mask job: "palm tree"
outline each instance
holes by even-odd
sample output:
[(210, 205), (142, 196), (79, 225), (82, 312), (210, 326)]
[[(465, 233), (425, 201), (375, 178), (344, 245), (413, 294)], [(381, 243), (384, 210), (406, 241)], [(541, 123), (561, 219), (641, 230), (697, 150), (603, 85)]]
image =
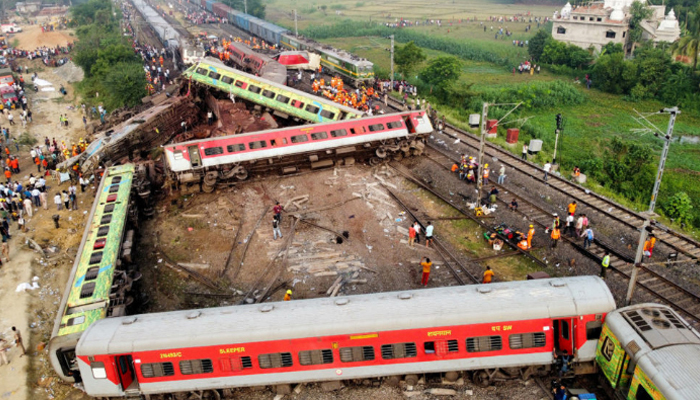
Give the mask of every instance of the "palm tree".
[(689, 12), (688, 21), (684, 29), (684, 35), (676, 42), (671, 46), (671, 50), (674, 55), (681, 55), (686, 56), (693, 62), (693, 70), (697, 69), (698, 55), (700, 51), (700, 4), (694, 12)]

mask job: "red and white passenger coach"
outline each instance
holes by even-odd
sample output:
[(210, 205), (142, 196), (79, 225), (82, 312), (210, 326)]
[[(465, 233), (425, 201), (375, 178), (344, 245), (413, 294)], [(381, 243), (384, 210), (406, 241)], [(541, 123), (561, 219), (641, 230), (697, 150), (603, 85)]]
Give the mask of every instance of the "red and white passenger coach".
[(92, 324), (81, 337), (76, 352), (85, 391), (92, 396), (113, 397), (138, 394), (159, 398), (156, 394), (317, 381), (349, 380), (361, 378), (456, 371), (474, 371), (475, 380), (486, 382), (500, 371), (522, 377), (548, 369), (552, 363), (554, 350), (571, 353), (577, 366), (593, 364), (596, 344), (605, 315), (615, 309), (615, 302), (605, 283), (598, 276), (575, 277), (450, 287), (328, 298), (161, 313), (104, 319)]
[[(170, 171), (177, 175), (180, 182), (197, 181), (208, 171), (221, 171), (218, 175), (214, 174), (212, 179), (226, 179), (235, 177), (241, 180), (247, 178), (249, 170), (259, 161), (264, 161), (265, 168), (292, 168), (288, 172), (294, 172), (301, 161), (316, 163), (342, 161), (348, 157), (373, 158), (377, 159), (407, 155), (422, 151), (424, 138), (434, 130), (425, 110), (407, 112), (326, 123), (316, 124), (204, 139), (172, 144), (164, 146), (166, 160)], [(329, 166), (333, 163), (320, 166)]]

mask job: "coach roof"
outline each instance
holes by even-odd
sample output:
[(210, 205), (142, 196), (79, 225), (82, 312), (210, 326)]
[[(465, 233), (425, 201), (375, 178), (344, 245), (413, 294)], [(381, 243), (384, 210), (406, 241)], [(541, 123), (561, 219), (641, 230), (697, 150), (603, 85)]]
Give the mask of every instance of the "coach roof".
[(615, 302), (605, 283), (597, 276), (576, 277), (523, 281), (382, 293), (332, 298), (325, 298), (169, 312), (106, 319), (91, 325), (83, 335), (76, 349), (78, 355), (111, 354), (190, 347), (194, 343), (200, 346), (230, 344), (321, 336), (397, 330), (544, 318), (554, 318), (606, 313), (615, 309)]

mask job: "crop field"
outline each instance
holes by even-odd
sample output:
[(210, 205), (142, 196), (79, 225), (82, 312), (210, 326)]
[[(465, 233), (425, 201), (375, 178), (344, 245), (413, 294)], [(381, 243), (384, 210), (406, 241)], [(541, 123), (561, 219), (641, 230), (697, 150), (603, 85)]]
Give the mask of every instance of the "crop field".
[[(443, 27), (460, 20), (475, 19), (482, 21), (492, 16), (538, 16), (542, 17), (551, 16), (557, 7), (551, 6), (516, 4), (512, 1), (460, 0), (451, 1), (447, 0), (429, 1), (418, 0), (374, 1), (338, 0), (327, 2), (316, 0), (294, 0), (290, 1), (276, 0), (266, 0), (267, 10), (267, 19), (276, 23), (289, 27), (294, 27), (293, 10), (297, 10), (299, 30), (318, 24), (333, 24), (347, 18), (364, 21), (394, 22), (398, 19), (414, 21), (423, 21), (427, 19), (442, 20)], [(526, 25), (521, 23), (510, 25)]]

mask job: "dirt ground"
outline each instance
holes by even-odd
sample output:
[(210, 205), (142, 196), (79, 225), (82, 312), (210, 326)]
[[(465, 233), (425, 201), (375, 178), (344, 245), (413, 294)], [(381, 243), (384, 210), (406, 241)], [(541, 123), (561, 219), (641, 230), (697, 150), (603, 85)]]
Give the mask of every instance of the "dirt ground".
[(71, 30), (65, 30), (45, 32), (42, 33), (40, 25), (21, 25), (23, 31), (13, 35), (12, 37), (8, 37), (8, 43), (12, 44), (14, 40), (18, 41), (18, 48), (29, 51), (31, 51), (39, 47), (48, 46), (46, 47), (65, 46), (67, 43), (75, 41)]
[[(51, 377), (45, 351), (37, 351), (37, 346), (48, 342), (56, 313), (84, 226), (85, 212), (94, 199), (92, 191), (82, 194), (78, 192), (79, 211), (56, 210), (52, 200), (56, 190), (68, 190), (69, 183), (60, 184), (52, 179), (46, 179), (49, 190), (49, 210), (36, 209), (32, 217), (27, 219), (28, 233), (18, 232), (16, 223), (11, 225), (10, 255), (12, 261), (0, 267), (0, 304), (12, 306), (0, 307), (0, 333), (13, 325), (18, 327), (23, 334), (28, 356), (19, 358), (15, 347), (10, 352), (11, 366), (0, 366), (0, 396), (6, 399), (19, 400), (48, 398), (47, 393), (53, 394), (57, 382)], [(39, 78), (50, 81), (56, 89), (63, 83), (68, 91), (68, 96), (56, 96), (57, 92), (34, 92), (30, 89), (27, 94), (34, 121), (23, 128), (19, 122), (18, 111), (14, 110), (16, 125), (9, 126), (6, 117), (0, 115), (0, 126), (9, 127), (11, 136), (17, 138), (26, 132), (23, 137), (34, 138), (41, 145), (45, 136), (71, 144), (84, 134), (79, 111), (73, 108), (75, 99), (72, 87), (60, 76), (53, 73), (53, 69), (43, 66), (40, 60), (21, 59), (17, 64), (29, 67), (29, 73), (38, 72)], [(61, 36), (63, 45), (69, 36), (65, 33), (57, 32), (41, 35), (38, 27), (28, 26), (39, 30), (29, 29), (21, 35), (31, 38), (23, 47), (29, 49), (44, 45), (56, 45), (60, 39), (50, 39), (46, 43), (42, 39)], [(30, 146), (23, 143), (18, 154), (12, 146), (13, 153), (19, 155), (21, 172), (12, 178), (26, 184), (30, 173), (36, 174), (36, 169), (29, 157)], [(40, 289), (23, 293), (14, 293), (18, 284), (30, 282), (33, 276), (38, 276)], [(47, 258), (43, 258), (26, 244), (27, 237), (47, 249)], [(67, 114), (71, 125), (67, 128), (58, 127), (59, 114)], [(56, 229), (51, 218), (55, 213), (60, 216), (60, 228)]]

